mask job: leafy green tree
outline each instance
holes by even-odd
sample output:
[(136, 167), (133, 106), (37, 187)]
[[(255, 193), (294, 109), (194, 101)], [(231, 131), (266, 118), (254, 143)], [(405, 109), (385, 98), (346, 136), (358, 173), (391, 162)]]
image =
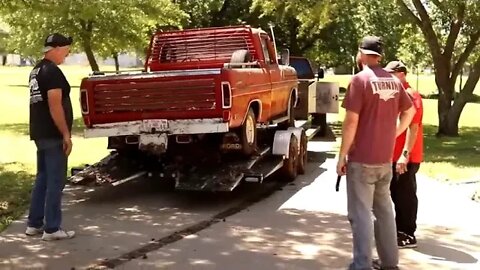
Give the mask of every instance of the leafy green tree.
[(424, 68), (432, 66), (433, 64), (431, 56), (428, 50), (427, 44), (422, 34), (417, 26), (411, 24), (406, 26), (404, 30), (403, 37), (400, 43), (398, 58), (404, 62), (408, 66), (419, 70), (423, 70)]
[(25, 55), (39, 56), (44, 38), (48, 34), (52, 32), (61, 32), (74, 37), (75, 44), (74, 48), (85, 52), (93, 72), (99, 70), (95, 54), (105, 57), (128, 51), (143, 51), (148, 44), (151, 33), (150, 31), (160, 27), (169, 28), (178, 28), (188, 16), (175, 4), (168, 0), (94, 0), (72, 1), (50, 0), (48, 1), (23, 1), (1, 2), (4, 13), (4, 19), (12, 27), (12, 37), (9, 45)]
[[(428, 50), (431, 55), (435, 71), (435, 79), (439, 94), (438, 104), (439, 126), (437, 135), (458, 136), (458, 123), (463, 109), (467, 103), (473, 99), (473, 92), (480, 77), (480, 53), (478, 53), (480, 46), (480, 0), (432, 0), (428, 1), (416, 0), (396, 0), (397, 4), (412, 23), (420, 28), (428, 46)], [(455, 87), (457, 79), (467, 63), (471, 68), (468, 78), (458, 95), (455, 95)]]
[(9, 52), (7, 47), (6, 45), (8, 41), (8, 37), (9, 37), (7, 26), (0, 20), (0, 48), (1, 64), (4, 65), (6, 64), (6, 54)]
[(258, 10), (249, 10), (252, 5), (252, 0), (205, 0), (201, 1), (193, 0), (175, 0), (174, 2), (179, 5), (182, 10), (187, 13), (189, 18), (184, 26), (188, 28), (201, 27), (217, 27), (231, 25), (237, 25), (243, 23), (252, 23), (253, 26), (257, 26), (257, 19), (260, 14)]
[(385, 50), (384, 55), (384, 62), (386, 62), (398, 58), (397, 54), (400, 47), (400, 42), (403, 36), (403, 30), (407, 22), (402, 17), (402, 15), (399, 10), (394, 1), (376, 0), (367, 0), (363, 1), (353, 1), (352, 4), (358, 6), (357, 12), (353, 14), (357, 29), (362, 37), (368, 35), (375, 35), (381, 37), (384, 43)]
[(252, 4), (252, 10), (262, 10), (260, 18), (265, 22), (271, 22), (275, 25), (277, 44), (284, 45), (288, 47), (293, 55), (302, 55), (313, 48), (322, 35), (322, 30), (326, 24), (330, 21), (330, 9), (335, 8), (334, 0), (312, 1), (314, 0), (254, 0)]

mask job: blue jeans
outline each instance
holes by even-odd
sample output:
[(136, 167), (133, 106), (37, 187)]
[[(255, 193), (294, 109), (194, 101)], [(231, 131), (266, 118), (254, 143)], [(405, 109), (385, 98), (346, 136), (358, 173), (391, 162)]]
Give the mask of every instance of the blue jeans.
[(391, 164), (384, 164), (372, 165), (350, 162), (347, 166), (347, 186), (348, 208), (348, 217), (351, 224), (353, 236), (353, 262), (348, 269), (355, 270), (361, 270), (372, 269), (372, 243), (374, 238), (381, 263), (382, 269), (398, 269), (398, 252), (396, 226), (392, 201), (390, 195), (390, 184), (392, 177), (392, 169)]
[(28, 226), (38, 228), (44, 227), (45, 233), (53, 233), (60, 229), (62, 219), (61, 206), (61, 202), (62, 192), (66, 182), (67, 166), (67, 158), (63, 150), (63, 141), (60, 139), (42, 139), (34, 141), (37, 147), (37, 173), (35, 183), (32, 192), (31, 203), (28, 218)]

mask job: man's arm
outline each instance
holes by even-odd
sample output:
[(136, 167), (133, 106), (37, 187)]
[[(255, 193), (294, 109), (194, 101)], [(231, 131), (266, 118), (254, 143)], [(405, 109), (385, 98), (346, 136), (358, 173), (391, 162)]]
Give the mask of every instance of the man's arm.
[(406, 139), (405, 144), (403, 150), (405, 150), (409, 153), (410, 153), (416, 141), (419, 127), (419, 124), (417, 123), (411, 123), (407, 130)]
[(345, 118), (343, 123), (342, 134), (342, 138), (340, 150), (339, 157), (340, 160), (344, 160), (348, 154), (350, 150), (350, 149), (353, 144), (357, 129), (359, 117), (359, 114), (352, 111), (347, 110)]
[(70, 138), (70, 132), (66, 120), (62, 102), (62, 89), (52, 89), (47, 91), (49, 110), (52, 118), (56, 126), (64, 138)]

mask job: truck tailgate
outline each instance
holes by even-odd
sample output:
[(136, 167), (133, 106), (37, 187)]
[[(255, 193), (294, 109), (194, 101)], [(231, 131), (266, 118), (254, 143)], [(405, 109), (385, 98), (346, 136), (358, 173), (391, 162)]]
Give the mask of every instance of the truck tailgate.
[(88, 116), (90, 124), (98, 124), (147, 119), (176, 119), (209, 118), (221, 116), (221, 111), (220, 94), (216, 92), (217, 86), (221, 84), (219, 76), (206, 75), (192, 76), (179, 76), (171, 77), (138, 75), (108, 80), (97, 80), (93, 79), (88, 91), (88, 97), (89, 109)]

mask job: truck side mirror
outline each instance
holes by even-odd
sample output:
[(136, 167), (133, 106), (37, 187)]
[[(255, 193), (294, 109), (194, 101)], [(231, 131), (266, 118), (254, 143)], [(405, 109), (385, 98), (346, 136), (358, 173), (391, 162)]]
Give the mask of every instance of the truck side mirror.
[(290, 56), (289, 49), (283, 49), (281, 53), (281, 63), (284, 65), (289, 65)]
[(325, 78), (324, 77), (324, 70), (321, 68), (318, 69), (317, 80)]

